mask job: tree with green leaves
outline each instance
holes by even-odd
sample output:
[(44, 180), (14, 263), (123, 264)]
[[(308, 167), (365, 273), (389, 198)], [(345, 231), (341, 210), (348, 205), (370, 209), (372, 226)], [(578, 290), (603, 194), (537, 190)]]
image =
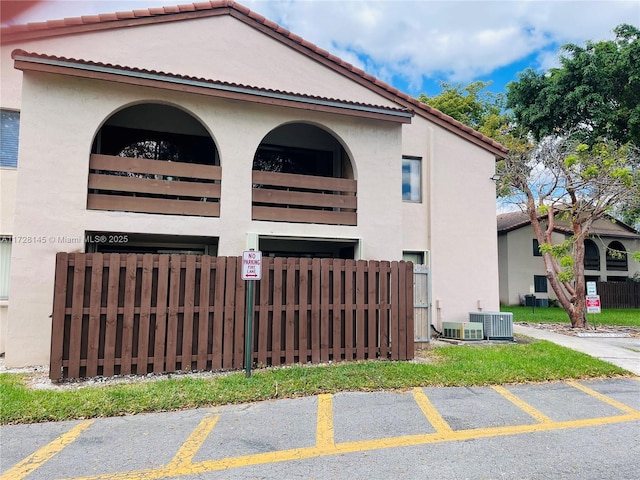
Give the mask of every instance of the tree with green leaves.
[(487, 90), (491, 82), (476, 81), (464, 86), (460, 83), (454, 84), (440, 81), (442, 92), (434, 96), (430, 97), (423, 93), (419, 95), (418, 100), (444, 113), (487, 136), (495, 139), (510, 121), (509, 117), (504, 112), (506, 101), (504, 94), (496, 94)]
[[(614, 29), (616, 40), (586, 43), (585, 48), (572, 44), (565, 45), (560, 67), (541, 73), (528, 69), (520, 75), (519, 80), (508, 85), (506, 97), (484, 92), (489, 83), (474, 82), (466, 86), (441, 83), (442, 93), (431, 97), (421, 94), (418, 99), (505, 145), (511, 150), (509, 156), (497, 164), (502, 177), (498, 184), (498, 194), (515, 203), (528, 214), (541, 250), (548, 280), (560, 303), (567, 313), (573, 326), (583, 326), (585, 315), (584, 242), (594, 222), (607, 215), (614, 215), (631, 225), (637, 225), (640, 218), (640, 164), (638, 153), (640, 145), (640, 30), (630, 25), (621, 25)], [(554, 244), (552, 233), (559, 222), (571, 229), (571, 237), (560, 244)]]
[[(500, 167), (502, 172), (501, 187), (520, 208), (527, 213), (539, 244), (543, 259), (547, 278), (560, 304), (566, 311), (573, 327), (583, 327), (586, 319), (584, 262), (585, 248), (584, 243), (594, 222), (610, 213), (618, 204), (634, 202), (640, 180), (640, 155), (632, 146), (617, 147), (611, 142), (595, 142), (591, 145), (582, 142), (574, 135), (548, 136), (539, 142), (532, 143), (529, 148), (513, 149)], [(554, 243), (553, 232), (559, 224), (568, 227), (573, 234), (561, 243)]]
[(640, 29), (624, 24), (614, 28), (615, 40), (587, 42), (585, 47), (572, 44), (564, 45), (559, 67), (540, 73), (529, 69), (520, 74), (518, 81), (508, 85), (506, 106), (511, 109), (518, 124), (526, 126), (537, 140), (547, 136), (570, 130), (581, 134), (583, 141), (590, 144), (605, 140), (621, 144), (632, 143), (640, 147)]

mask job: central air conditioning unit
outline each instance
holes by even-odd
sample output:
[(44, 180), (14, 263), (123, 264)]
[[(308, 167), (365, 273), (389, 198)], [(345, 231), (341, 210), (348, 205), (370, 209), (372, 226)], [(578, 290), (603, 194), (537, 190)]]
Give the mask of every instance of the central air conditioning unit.
[(484, 328), (484, 333), (487, 339), (492, 340), (509, 340), (513, 341), (514, 337), (513, 332), (513, 314), (509, 312), (469, 312), (469, 322), (482, 324)]
[(484, 336), (483, 331), (483, 324), (470, 322), (442, 322), (443, 333), (442, 337), (446, 338), (462, 340), (483, 340)]

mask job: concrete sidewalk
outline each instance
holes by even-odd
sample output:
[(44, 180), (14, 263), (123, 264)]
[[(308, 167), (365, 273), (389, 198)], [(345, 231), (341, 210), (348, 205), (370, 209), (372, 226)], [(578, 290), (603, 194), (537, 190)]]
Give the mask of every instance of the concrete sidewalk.
[(640, 338), (594, 337), (581, 337), (564, 335), (545, 330), (514, 324), (513, 329), (515, 334), (522, 335), (538, 339), (546, 340), (571, 349), (581, 352), (623, 368), (639, 376), (640, 376)]

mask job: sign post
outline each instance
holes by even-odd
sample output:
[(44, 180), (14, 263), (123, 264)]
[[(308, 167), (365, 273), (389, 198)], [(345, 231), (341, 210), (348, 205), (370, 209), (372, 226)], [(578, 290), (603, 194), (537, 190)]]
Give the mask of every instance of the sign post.
[(242, 272), (241, 279), (247, 281), (247, 305), (245, 329), (245, 363), (246, 379), (251, 376), (252, 355), (253, 343), (253, 332), (252, 334), (254, 307), (254, 284), (256, 280), (260, 280), (262, 275), (262, 251), (249, 250), (243, 252), (242, 263)]

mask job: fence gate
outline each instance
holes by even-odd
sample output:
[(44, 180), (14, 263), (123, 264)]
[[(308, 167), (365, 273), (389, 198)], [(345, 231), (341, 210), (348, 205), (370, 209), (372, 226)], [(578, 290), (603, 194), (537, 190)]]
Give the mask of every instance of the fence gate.
[[(244, 367), (245, 282), (241, 280), (241, 257), (219, 257), (183, 255), (57, 253), (53, 304), (50, 373), (52, 379), (201, 370), (240, 369)], [(382, 358), (396, 360), (413, 359), (414, 349), (413, 266), (412, 262), (361, 261), (332, 259), (268, 258), (263, 261), (263, 277), (256, 285), (255, 295), (252, 363), (259, 365), (268, 365)]]
[(414, 264), (413, 268), (414, 278), (414, 342), (428, 342), (430, 339), (430, 327), (431, 323), (430, 314), (430, 279), (429, 266)]

